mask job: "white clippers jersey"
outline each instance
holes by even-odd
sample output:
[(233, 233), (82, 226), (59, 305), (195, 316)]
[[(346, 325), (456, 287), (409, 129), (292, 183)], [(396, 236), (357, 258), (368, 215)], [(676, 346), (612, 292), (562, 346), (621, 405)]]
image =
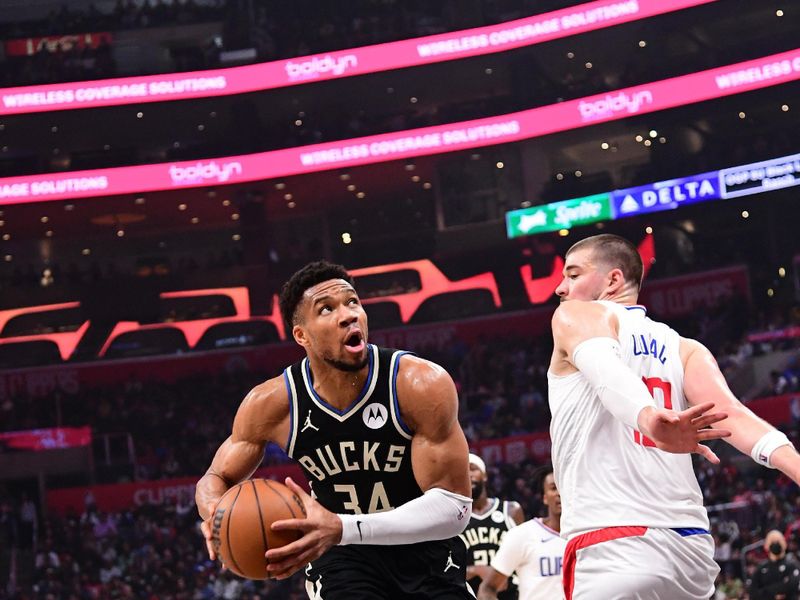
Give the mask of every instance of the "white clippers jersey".
[(519, 581), (519, 600), (558, 600), (564, 598), (562, 579), (562, 561), (567, 542), (555, 531), (544, 525), (540, 519), (536, 518), (528, 521), (510, 530), (505, 536), (491, 564), (494, 569), (507, 576), (516, 571)]
[[(701, 492), (693, 470), (691, 455), (666, 453), (655, 448), (650, 440), (616, 419), (603, 405), (587, 379), (578, 372), (567, 376), (558, 376), (548, 373), (550, 406), (552, 417), (550, 429), (554, 475), (562, 500), (561, 534), (568, 538), (587, 531), (612, 526), (642, 526), (664, 528), (709, 528), (709, 523)], [(679, 352), (679, 335), (666, 325), (649, 319), (643, 306), (625, 306), (610, 302), (601, 302), (615, 311), (619, 319), (619, 339), (623, 361), (637, 375), (643, 378), (658, 405), (679, 411), (688, 407), (683, 392), (683, 367)]]

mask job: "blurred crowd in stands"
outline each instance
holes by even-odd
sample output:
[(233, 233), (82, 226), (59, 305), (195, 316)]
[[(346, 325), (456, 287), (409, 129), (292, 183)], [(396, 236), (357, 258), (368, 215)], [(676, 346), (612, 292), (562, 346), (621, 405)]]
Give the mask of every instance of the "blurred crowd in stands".
[[(47, 398), (32, 398), (23, 393), (0, 401), (0, 431), (17, 431), (42, 427), (91, 425), (96, 434), (130, 433), (133, 441), (136, 469), (101, 473), (109, 482), (122, 478), (147, 480), (201, 473), (220, 441), (226, 437), (238, 403), (255, 384), (279, 373), (284, 365), (268, 365), (260, 372), (227, 373), (219, 375), (202, 374), (176, 383), (130, 379), (126, 384), (82, 390), (74, 394), (57, 392)], [(469, 345), (456, 339), (444, 344), (413, 348), (419, 355), (442, 365), (454, 377), (461, 399), (460, 420), (470, 442), (545, 430), (549, 424), (549, 411), (546, 400), (547, 374), (551, 344), (548, 335), (533, 339), (517, 338), (483, 339)], [(730, 376), (746, 357), (774, 350), (775, 345), (747, 342), (747, 332), (766, 328), (758, 313), (741, 313), (741, 303), (733, 299), (716, 308), (696, 311), (691, 319), (671, 322), (682, 334), (700, 339), (721, 357), (722, 366)], [(762, 396), (786, 393), (798, 390), (798, 364), (800, 354), (772, 374), (772, 382), (765, 381)], [(268, 453), (267, 463), (283, 461), (280, 452)], [(798, 348), (798, 339), (792, 339), (780, 348)], [(787, 323), (785, 315), (779, 322)]]
[[(0, 556), (0, 583), (13, 564), (19, 580), (35, 582), (10, 598), (173, 598), (177, 599), (250, 598), (302, 598), (300, 577), (282, 584), (246, 582), (226, 574), (208, 561), (197, 529), (197, 518), (191, 497), (181, 497), (174, 505), (146, 506), (118, 514), (102, 514), (87, 495), (84, 515), (45, 518), (29, 496), (0, 489)], [(99, 481), (123, 481), (196, 476), (203, 472), (218, 444), (227, 436), (236, 407), (247, 390), (267, 376), (276, 374), (282, 365), (273, 365), (273, 372), (201, 375), (173, 384), (130, 380), (127, 384), (69, 394), (59, 393), (49, 399), (7, 398), (0, 404), (0, 429), (19, 430), (42, 426), (91, 424), (96, 434), (130, 432), (135, 450), (135, 464), (107, 468), (100, 460), (95, 474)], [(420, 355), (440, 363), (454, 376), (462, 401), (460, 419), (471, 442), (547, 429), (550, 418), (546, 400), (546, 372), (549, 356), (549, 340), (484, 340), (471, 344), (457, 342), (417, 349)], [(698, 462), (698, 475), (714, 525), (718, 559), (723, 568), (717, 600), (744, 598), (745, 583), (764, 553), (752, 549), (770, 528), (785, 530), (790, 552), (800, 551), (800, 498), (795, 485), (767, 470), (753, 470), (747, 460), (726, 456), (721, 467)], [(534, 464), (525, 462), (513, 465), (498, 464), (491, 467), (492, 489), (500, 496), (519, 501), (529, 516), (541, 514), (539, 490), (530, 488)], [(278, 464), (286, 460), (277, 448), (269, 448), (264, 464)], [(797, 443), (800, 411), (787, 431)], [(767, 348), (753, 344), (747, 353), (759, 353)], [(721, 309), (708, 317), (724, 315), (729, 319), (731, 312)], [(782, 389), (788, 391), (797, 379), (786, 383)], [(754, 316), (753, 325), (764, 325)]]
[[(2, 597), (17, 600), (91, 600), (120, 599), (163, 600), (254, 600), (265, 598), (280, 600), (296, 600), (306, 597), (300, 575), (283, 582), (271, 581), (257, 582), (240, 579), (211, 562), (201, 541), (194, 499), (187, 493), (173, 503), (162, 505), (146, 505), (118, 513), (105, 513), (89, 502), (82, 513), (48, 517), (41, 520), (34, 545), (29, 543), (24, 517), (32, 508), (24, 503), (16, 506), (0, 492), (0, 585)], [(33, 582), (27, 585), (7, 584), (12, 548), (19, 578)]]
[[(189, 493), (161, 505), (144, 505), (130, 510), (110, 514), (99, 511), (88, 496), (83, 513), (41, 518), (34, 504), (26, 497), (16, 501), (0, 490), (0, 583), (4, 583), (13, 548), (20, 578), (34, 582), (20, 589), (8, 588), (8, 598), (19, 600), (33, 598), (74, 600), (116, 598), (195, 600), (268, 598), (276, 600), (295, 600), (305, 597), (300, 574), (285, 582), (251, 582), (236, 578), (209, 561), (201, 539), (194, 502)], [(761, 543), (768, 530), (777, 529), (785, 534), (790, 559), (800, 555), (800, 495), (796, 485), (773, 471), (753, 467), (751, 460), (725, 458), (719, 467), (698, 460), (696, 468), (710, 516), (716, 545), (716, 559), (722, 568), (715, 600), (739, 600), (747, 598), (746, 591), (758, 563), (766, 557)], [(543, 515), (541, 492), (530, 485), (537, 465), (528, 460), (517, 464), (490, 465), (490, 494), (520, 502), (528, 518)], [(787, 430), (794, 442), (798, 442), (797, 422)]]

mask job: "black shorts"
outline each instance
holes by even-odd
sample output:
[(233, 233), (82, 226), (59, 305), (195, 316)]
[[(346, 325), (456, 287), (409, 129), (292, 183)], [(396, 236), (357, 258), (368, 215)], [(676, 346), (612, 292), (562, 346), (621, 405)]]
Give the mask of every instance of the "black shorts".
[(458, 537), (447, 540), (392, 546), (359, 545), (337, 546), (312, 563), (306, 570), (306, 588), (311, 600), (474, 600), (475, 596), (468, 587), (465, 578), (467, 550)]

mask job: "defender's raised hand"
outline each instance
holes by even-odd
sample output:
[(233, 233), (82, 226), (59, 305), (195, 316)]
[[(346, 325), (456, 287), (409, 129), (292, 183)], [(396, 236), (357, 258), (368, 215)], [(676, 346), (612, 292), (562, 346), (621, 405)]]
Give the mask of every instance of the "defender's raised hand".
[(727, 430), (708, 427), (727, 418), (727, 413), (718, 413), (706, 414), (716, 406), (713, 402), (707, 402), (679, 412), (667, 409), (644, 408), (639, 415), (638, 420), (641, 431), (655, 443), (656, 447), (667, 452), (676, 453), (698, 453), (714, 464), (719, 464), (719, 459), (711, 449), (699, 442), (730, 437), (731, 432)]

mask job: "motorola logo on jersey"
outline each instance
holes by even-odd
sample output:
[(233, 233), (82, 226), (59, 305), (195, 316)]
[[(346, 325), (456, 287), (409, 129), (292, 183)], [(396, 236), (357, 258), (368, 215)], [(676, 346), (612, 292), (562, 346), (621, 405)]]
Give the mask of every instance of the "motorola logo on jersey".
[(211, 180), (222, 183), (227, 181), (234, 175), (241, 175), (243, 170), (242, 164), (237, 161), (227, 162), (220, 165), (215, 160), (208, 163), (199, 162), (194, 165), (183, 167), (172, 165), (169, 168), (169, 174), (172, 181), (175, 184), (202, 183)]
[(362, 413), (362, 417), (365, 425), (371, 429), (379, 429), (387, 422), (388, 416), (388, 412), (385, 406), (379, 403), (372, 403), (365, 407)]

